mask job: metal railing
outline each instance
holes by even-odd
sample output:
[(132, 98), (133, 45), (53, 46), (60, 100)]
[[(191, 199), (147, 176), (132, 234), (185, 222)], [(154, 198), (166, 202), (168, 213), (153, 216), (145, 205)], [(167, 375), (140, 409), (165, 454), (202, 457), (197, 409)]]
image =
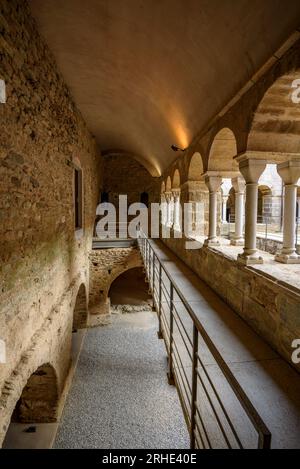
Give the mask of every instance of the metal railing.
[[(258, 215), (257, 218), (257, 226), (256, 224), (257, 237), (263, 238), (265, 245), (266, 249), (268, 240), (276, 241), (281, 244), (283, 240), (283, 218), (278, 216)], [(235, 226), (235, 215), (230, 214), (228, 218), (228, 222), (222, 223), (221, 232), (222, 235), (229, 238), (234, 234)], [(300, 217), (296, 217), (295, 224), (295, 231), (296, 247), (300, 242)]]
[(153, 298), (153, 305), (157, 311), (159, 324), (158, 336), (164, 340), (168, 355), (168, 379), (170, 384), (175, 384), (178, 392), (184, 415), (190, 435), (190, 445), (191, 449), (214, 448), (235, 448), (256, 447), (262, 449), (270, 448), (272, 435), (228, 366), (172, 277), (156, 254), (147, 238), (141, 234), (138, 240), (140, 250), (144, 263), (146, 275)]

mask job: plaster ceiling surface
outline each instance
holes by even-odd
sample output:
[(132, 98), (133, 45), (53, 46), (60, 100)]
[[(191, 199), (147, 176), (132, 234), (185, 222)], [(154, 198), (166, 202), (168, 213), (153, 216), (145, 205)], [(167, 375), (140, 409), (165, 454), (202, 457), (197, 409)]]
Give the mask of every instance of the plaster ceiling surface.
[(59, 67), (91, 132), (96, 138), (100, 149), (134, 155), (150, 169), (152, 173), (158, 175), (179, 156), (170, 149), (171, 143), (185, 148), (211, 118), (226, 104), (281, 45), (300, 24), (300, 0), (85, 0), (28, 0), (40, 32), (53, 52)]

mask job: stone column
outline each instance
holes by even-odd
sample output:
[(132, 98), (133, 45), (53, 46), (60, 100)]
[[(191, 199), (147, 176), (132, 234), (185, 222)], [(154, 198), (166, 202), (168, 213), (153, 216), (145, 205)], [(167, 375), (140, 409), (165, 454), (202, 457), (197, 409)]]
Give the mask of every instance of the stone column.
[(283, 248), (276, 254), (275, 259), (276, 261), (289, 264), (300, 263), (300, 255), (296, 253), (296, 237), (295, 233), (296, 229), (296, 211), (297, 189), (297, 182), (300, 177), (300, 159), (283, 162), (277, 166), (277, 170), (283, 181), (285, 190), (284, 193), (284, 209), (283, 232)]
[(173, 226), (173, 194), (170, 192), (166, 192), (165, 194), (167, 205), (167, 219), (166, 226), (170, 228)]
[(239, 163), (239, 169), (246, 182), (246, 196), (245, 219), (245, 241), (244, 252), (238, 255), (238, 262), (242, 263), (246, 265), (257, 264), (263, 263), (263, 258), (258, 255), (256, 247), (256, 237), (257, 215), (258, 182), (259, 178), (263, 172), (266, 166), (266, 161), (262, 160), (248, 159), (242, 159)]
[(222, 198), (222, 223), (225, 224), (227, 223), (227, 207), (228, 195), (223, 195)]
[(245, 180), (241, 177), (237, 177), (232, 179), (232, 185), (234, 189), (235, 193), (235, 234), (231, 240), (231, 244), (239, 246), (244, 244), (243, 230), (244, 218), (244, 202)]
[(174, 209), (173, 226), (174, 230), (181, 231), (180, 209), (180, 190), (178, 189), (174, 190), (172, 190), (173, 199), (174, 203)]
[(222, 181), (222, 224), (226, 224), (227, 222), (227, 217), (226, 219), (227, 213), (227, 203), (229, 196), (230, 190), (232, 186), (231, 179), (227, 178), (223, 178)]
[(167, 222), (167, 205), (166, 198), (164, 193), (162, 193), (161, 196), (161, 224), (165, 226)]
[(205, 179), (205, 183), (209, 190), (209, 233), (207, 238), (204, 243), (207, 246), (215, 246), (220, 244), (217, 235), (217, 195), (220, 188), (223, 179), (219, 176), (206, 175)]

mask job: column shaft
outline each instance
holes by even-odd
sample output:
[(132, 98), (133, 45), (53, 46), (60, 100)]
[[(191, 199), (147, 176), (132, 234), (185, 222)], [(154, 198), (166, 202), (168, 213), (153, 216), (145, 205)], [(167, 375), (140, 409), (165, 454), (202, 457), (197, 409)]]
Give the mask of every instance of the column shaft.
[(300, 263), (300, 256), (296, 252), (296, 210), (297, 190), (297, 186), (294, 184), (285, 184), (284, 209), (283, 236), (283, 247), (281, 251), (275, 256), (275, 260), (284, 263)]

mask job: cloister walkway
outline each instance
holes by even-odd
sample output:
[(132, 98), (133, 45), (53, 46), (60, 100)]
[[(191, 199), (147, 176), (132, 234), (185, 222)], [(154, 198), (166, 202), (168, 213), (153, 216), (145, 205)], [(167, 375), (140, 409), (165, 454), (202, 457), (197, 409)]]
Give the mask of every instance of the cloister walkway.
[[(56, 448), (188, 448), (189, 440), (183, 416), (175, 388), (167, 384), (166, 375), (167, 368), (166, 353), (163, 342), (157, 339), (157, 320), (154, 313), (149, 311), (113, 316), (111, 325), (87, 330), (85, 339), (72, 386), (55, 441)], [(236, 378), (271, 432), (273, 448), (300, 448), (300, 375), (275, 352), (225, 303), (160, 241), (150, 240), (152, 248), (187, 300)], [(208, 362), (208, 367), (214, 375), (214, 365)]]
[[(271, 448), (300, 448), (300, 375), (265, 342), (215, 293), (174, 254), (159, 240), (149, 240), (151, 246), (166, 271), (170, 275), (198, 318), (207, 333), (259, 414), (269, 429), (272, 435)], [(203, 358), (206, 370), (224, 398), (223, 402), (229, 411), (235, 413), (235, 408), (224, 382), (220, 380), (219, 369), (208, 353), (206, 347), (202, 344), (199, 351)], [(189, 361), (183, 356), (182, 360), (184, 369), (190, 366)], [(212, 447), (222, 447), (217, 440), (217, 445)], [(249, 436), (245, 435), (246, 444)]]
[(155, 313), (147, 311), (119, 315), (112, 315), (112, 324), (87, 330), (72, 386), (65, 407), (54, 446), (58, 448), (89, 448), (112, 449), (139, 448), (169, 448), (189, 448), (189, 438), (176, 389), (167, 383), (167, 364), (165, 348), (162, 342), (157, 339), (157, 321)]

